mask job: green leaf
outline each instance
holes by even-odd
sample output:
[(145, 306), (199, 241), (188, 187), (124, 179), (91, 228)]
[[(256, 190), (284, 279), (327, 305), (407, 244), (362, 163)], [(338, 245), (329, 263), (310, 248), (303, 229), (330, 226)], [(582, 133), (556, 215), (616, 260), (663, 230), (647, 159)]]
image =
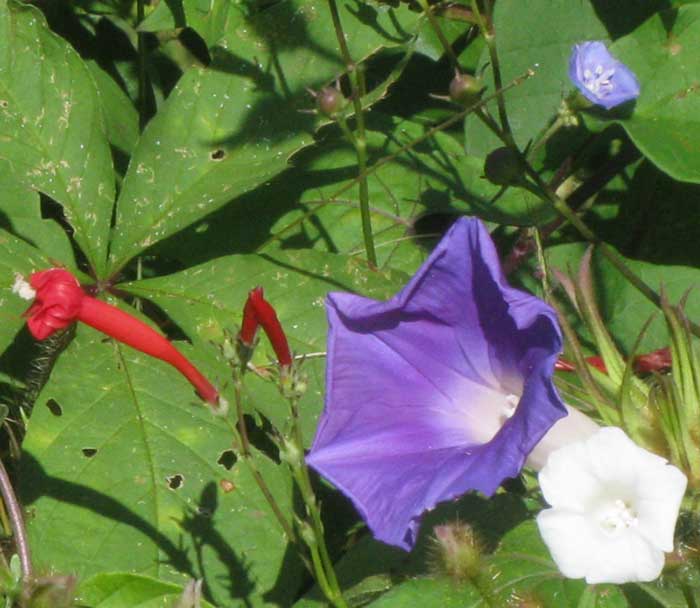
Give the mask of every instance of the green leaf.
[(368, 605), (374, 608), (395, 608), (419, 605), (424, 608), (468, 608), (482, 604), (482, 600), (476, 588), (468, 583), (457, 584), (447, 579), (438, 579), (420, 578), (407, 581), (396, 586), (380, 598)]
[(94, 61), (89, 61), (87, 65), (94, 79), (99, 92), (103, 107), (107, 137), (112, 146), (117, 166), (122, 165), (125, 172), (126, 162), (137, 142), (139, 135), (139, 119), (137, 110), (129, 97), (110, 75), (106, 72)]
[[(96, 575), (81, 583), (78, 590), (78, 600), (81, 604), (96, 608), (162, 608), (176, 606), (183, 593), (183, 587), (153, 578), (131, 573), (108, 572)], [(213, 608), (211, 604), (201, 599), (201, 608)]]
[[(528, 0), (530, 1), (496, 3), (494, 19), (498, 54), (504, 86), (530, 69), (536, 70), (534, 76), (505, 94), (505, 100), (511, 127), (516, 141), (522, 148), (554, 119), (562, 99), (574, 88), (568, 77), (568, 61), (574, 44), (587, 40), (606, 40), (607, 32), (597, 17), (591, 2), (573, 2), (569, 0)], [(492, 150), (502, 144), (474, 115), (466, 119), (465, 142), (467, 153), (483, 158)], [(490, 65), (489, 53), (484, 51), (481, 62), (482, 69)], [(489, 83), (489, 93), (494, 91), (489, 66), (485, 76)], [(495, 104), (489, 104), (493, 117), (498, 115)]]
[(0, 161), (17, 180), (29, 187), (46, 193), (62, 205), (67, 219), (74, 229), (74, 237), (100, 277), (104, 272), (114, 194), (114, 173), (101, 110), (101, 102), (90, 73), (76, 52), (63, 40), (50, 31), (42, 14), (33, 7), (10, 0), (1, 0), (0, 5), (0, 149)]
[[(212, 52), (212, 64), (207, 68), (193, 68), (185, 74), (145, 131), (134, 153), (120, 196), (110, 262), (112, 271), (122, 268), (129, 259), (151, 245), (177, 232), (244, 193), (267, 182), (286, 167), (289, 155), (310, 143), (317, 121), (312, 115), (299, 113), (314, 107), (307, 88), (318, 89), (342, 74), (346, 69), (337, 49), (337, 42), (326, 3), (319, 0), (297, 0), (277, 3), (228, 34)], [(365, 27), (363, 14), (353, 14), (354, 3), (343, 4), (343, 19), (351, 54), (358, 63), (384, 46), (402, 44), (411, 40), (407, 25), (391, 19), (402, 14), (408, 24), (416, 27), (421, 19), (404, 7), (397, 11), (387, 6), (370, 9), (371, 16), (378, 19), (376, 28)]]
[[(210, 601), (216, 605), (264, 605), (263, 593), (269, 602), (284, 601), (299, 585), (299, 563), (290, 555), (281, 530), (244, 462), (220, 463), (222, 454), (231, 449), (233, 420), (212, 416), (211, 410), (196, 399), (189, 384), (170, 366), (110, 341), (89, 328), (78, 327), (77, 336), (60, 358), (34, 407), (23, 446), (20, 481), (23, 503), (30, 513), (28, 527), (37, 568), (73, 572), (84, 578), (102, 572), (129, 571), (184, 585), (190, 578), (204, 578)], [(290, 513), (291, 479), (285, 468), (260, 455), (257, 465), (284, 513)], [(185, 352), (198, 364), (201, 358), (189, 349)]]
[(69, 239), (64, 229), (54, 220), (42, 218), (39, 194), (20, 183), (0, 165), (0, 192), (2, 192), (2, 202), (0, 206), (0, 224), (15, 235), (38, 248), (49, 258), (72, 268), (76, 266), (73, 250)]
[[(250, 290), (258, 285), (264, 286), (265, 298), (275, 307), (294, 354), (310, 356), (302, 365), (303, 372), (309, 376), (309, 387), (300, 404), (302, 426), (306, 441), (311, 442), (322, 403), (326, 332), (325, 297), (329, 291), (350, 291), (380, 299), (393, 295), (407, 280), (403, 273), (370, 271), (360, 259), (308, 251), (282, 251), (267, 255), (228, 256), (168, 276), (123, 284), (118, 288), (156, 303), (193, 341), (221, 343), (225, 327), (237, 333), (245, 301)], [(255, 374), (248, 374), (245, 379), (248, 396), (259, 410), (278, 428), (283, 429), (288, 418), (288, 406), (282, 401), (274, 384), (268, 380), (262, 380)], [(267, 339), (262, 337), (254, 359), (256, 365), (265, 366), (275, 358)]]
[(641, 85), (641, 93), (629, 118), (619, 120), (641, 151), (660, 168), (678, 180), (700, 183), (700, 169), (696, 160), (700, 154), (700, 82), (697, 75), (700, 71), (700, 58), (696, 50), (700, 42), (700, 6), (690, 5), (655, 15), (631, 34), (619, 40), (611, 47), (611, 51), (634, 71)]
[(234, 29), (244, 23), (244, 8), (230, 0), (218, 0), (214, 2), (199, 0), (170, 0), (159, 2), (155, 8), (139, 26), (139, 31), (156, 32), (188, 26), (195, 30), (210, 48), (220, 41), (227, 29)]

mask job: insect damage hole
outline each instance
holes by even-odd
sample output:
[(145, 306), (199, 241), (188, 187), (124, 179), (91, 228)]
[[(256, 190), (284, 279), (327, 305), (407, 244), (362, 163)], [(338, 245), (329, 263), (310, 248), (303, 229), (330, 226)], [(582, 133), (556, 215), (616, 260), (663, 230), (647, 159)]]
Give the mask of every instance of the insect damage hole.
[(210, 159), (214, 161), (219, 161), (223, 160), (226, 156), (226, 154), (225, 150), (221, 149), (216, 149), (210, 153)]
[(46, 402), (46, 406), (49, 410), (54, 416), (58, 417), (62, 416), (62, 408), (58, 402), (54, 399), (48, 399)]
[(169, 489), (176, 490), (183, 486), (184, 480), (184, 476), (180, 474), (176, 474), (171, 476), (166, 477)]
[(222, 452), (220, 456), (216, 462), (227, 470), (231, 470), (235, 464), (237, 460), (237, 458), (233, 450), (228, 449)]
[(98, 450), (94, 448), (82, 448), (81, 452), (85, 457), (90, 458), (94, 457), (96, 454)]

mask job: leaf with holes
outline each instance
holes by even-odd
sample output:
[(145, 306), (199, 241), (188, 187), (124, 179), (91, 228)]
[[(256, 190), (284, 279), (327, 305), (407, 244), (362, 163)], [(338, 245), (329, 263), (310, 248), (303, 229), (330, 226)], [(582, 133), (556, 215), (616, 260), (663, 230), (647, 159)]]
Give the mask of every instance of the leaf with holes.
[(0, 163), (19, 181), (29, 187), (45, 193), (61, 204), (68, 222), (73, 226), (75, 238), (98, 275), (104, 273), (115, 186), (111, 155), (105, 131), (99, 96), (89, 71), (76, 52), (63, 40), (50, 31), (42, 14), (33, 7), (10, 0), (0, 0)]
[[(118, 203), (116, 223), (110, 257), (111, 271), (119, 270), (134, 256), (151, 245), (177, 232), (244, 193), (267, 182), (286, 167), (290, 155), (313, 141), (313, 133), (318, 123), (314, 116), (299, 111), (313, 109), (313, 101), (306, 90), (326, 86), (345, 71), (326, 3), (319, 0), (296, 0), (277, 3), (248, 20), (244, 25), (227, 34), (221, 44), (212, 50), (212, 64), (207, 68), (194, 68), (186, 73), (146, 129), (134, 152)], [(420, 19), (406, 8), (396, 11), (389, 6), (370, 7), (370, 17), (377, 20), (377, 27), (366, 27), (364, 12), (355, 13), (356, 3), (343, 4), (343, 19), (351, 54), (358, 63), (384, 46), (404, 44), (412, 40), (409, 25), (416, 28)], [(409, 23), (403, 25), (394, 19), (396, 14), (404, 15)]]
[[(328, 291), (352, 291), (383, 300), (400, 289), (407, 279), (403, 273), (392, 271), (370, 271), (360, 259), (308, 251), (282, 251), (269, 255), (229, 256), (168, 276), (119, 285), (120, 289), (154, 302), (192, 339), (204, 346), (211, 341), (221, 343), (225, 327), (236, 333), (248, 292), (258, 284), (264, 287), (266, 299), (275, 307), (294, 354), (309, 356), (301, 368), (309, 377), (309, 388), (300, 405), (304, 435), (307, 441), (311, 440), (322, 404), (326, 325), (324, 301)], [(289, 412), (272, 382), (260, 380), (255, 374), (247, 374), (246, 383), (250, 398), (258, 409), (279, 428), (283, 429)], [(254, 360), (259, 365), (264, 366), (275, 357), (266, 339), (262, 339)], [(210, 367), (210, 374), (221, 378), (222, 368)]]
[[(189, 384), (171, 367), (110, 341), (94, 331), (80, 327), (74, 340), (62, 355), (38, 399), (28, 425), (19, 477), (23, 502), (28, 510), (28, 527), (37, 568), (77, 573), (81, 578), (102, 572), (129, 571), (184, 585), (191, 578), (204, 578), (208, 600), (217, 605), (263, 605), (266, 601), (283, 601), (299, 584), (299, 564), (293, 557), (272, 513), (243, 461), (218, 462), (231, 447), (233, 421), (213, 416), (210, 410), (195, 398)], [(290, 513), (291, 481), (286, 469), (259, 455), (257, 465), (284, 512)]]

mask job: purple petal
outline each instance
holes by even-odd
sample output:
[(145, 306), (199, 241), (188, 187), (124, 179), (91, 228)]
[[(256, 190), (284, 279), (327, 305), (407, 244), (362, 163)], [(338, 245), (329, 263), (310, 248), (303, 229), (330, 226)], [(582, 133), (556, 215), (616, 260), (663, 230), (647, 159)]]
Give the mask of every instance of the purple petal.
[[(562, 343), (554, 311), (541, 300), (508, 286), (501, 273), (497, 254), (487, 231), (477, 219), (461, 219), (455, 224), (407, 286), (389, 302), (378, 302), (350, 294), (334, 293), (327, 298), (329, 325), (326, 406), (307, 462), (349, 496), (378, 539), (409, 549), (414, 543), (421, 514), (441, 501), (456, 498), (472, 488), (491, 495), (505, 478), (517, 475), (531, 449), (565, 410), (550, 379)], [(523, 394), (514, 416), (503, 416), (509, 396)]]

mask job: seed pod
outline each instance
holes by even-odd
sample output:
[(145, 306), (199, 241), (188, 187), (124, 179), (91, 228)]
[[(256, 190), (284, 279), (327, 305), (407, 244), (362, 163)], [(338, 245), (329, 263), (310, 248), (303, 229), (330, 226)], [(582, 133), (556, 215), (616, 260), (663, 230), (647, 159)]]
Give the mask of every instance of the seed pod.
[(480, 95), (484, 88), (483, 82), (479, 79), (467, 74), (461, 74), (458, 72), (451, 81), (449, 87), (449, 96), (452, 101), (463, 105), (468, 106), (478, 101)]
[(486, 177), (491, 183), (502, 186), (507, 185), (513, 185), (522, 182), (524, 175), (524, 171), (516, 152), (510, 148), (506, 147), (501, 147), (489, 153), (485, 161), (484, 168), (484, 173)]

